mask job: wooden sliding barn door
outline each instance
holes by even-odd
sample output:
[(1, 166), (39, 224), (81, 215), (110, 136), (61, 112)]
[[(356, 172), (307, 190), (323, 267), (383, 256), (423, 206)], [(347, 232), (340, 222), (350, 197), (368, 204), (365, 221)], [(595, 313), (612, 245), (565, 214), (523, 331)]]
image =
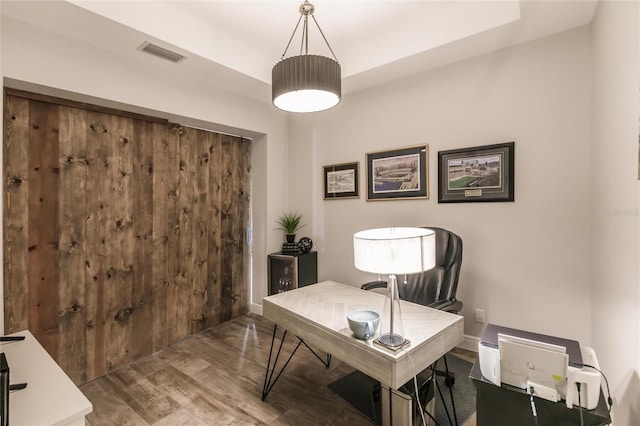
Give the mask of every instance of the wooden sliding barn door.
[(158, 120), (17, 92), (5, 93), (4, 128), (4, 198), (3, 227), (5, 332), (29, 329), (73, 380), (79, 385), (163, 348), (174, 341), (248, 311), (248, 250), (246, 239), (250, 205), (250, 140), (184, 127)]

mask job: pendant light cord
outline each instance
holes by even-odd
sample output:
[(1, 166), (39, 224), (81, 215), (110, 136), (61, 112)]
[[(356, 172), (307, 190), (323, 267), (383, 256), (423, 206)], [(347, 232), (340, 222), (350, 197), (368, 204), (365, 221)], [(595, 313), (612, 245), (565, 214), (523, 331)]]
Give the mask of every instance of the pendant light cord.
[[(300, 23), (300, 22), (304, 16), (303, 33), (301, 43), (300, 54), (302, 55), (303, 47), (306, 55), (308, 52), (308, 15), (311, 15), (323, 39), (330, 51), (335, 61), (339, 63), (339, 62), (334, 52), (322, 30), (312, 11), (311, 12), (305, 13), (301, 12), (300, 18), (299, 18), (288, 43), (282, 55), (281, 59), (284, 59), (287, 52), (296, 33)], [(309, 2), (306, 0), (305, 4)]]
[(322, 30), (317, 21), (313, 15), (311, 15), (318, 28), (319, 31), (332, 54), (336, 62), (339, 62), (329, 43), (324, 34)]
[(281, 59), (285, 59), (284, 58), (289, 47), (294, 37), (303, 15), (301, 14), (299, 19), (296, 25), (289, 41), (282, 55)]
[(304, 15), (304, 20), (303, 27), (301, 44), (300, 49), (300, 55), (302, 55), (303, 49), (304, 46), (304, 55), (308, 54), (308, 15)]

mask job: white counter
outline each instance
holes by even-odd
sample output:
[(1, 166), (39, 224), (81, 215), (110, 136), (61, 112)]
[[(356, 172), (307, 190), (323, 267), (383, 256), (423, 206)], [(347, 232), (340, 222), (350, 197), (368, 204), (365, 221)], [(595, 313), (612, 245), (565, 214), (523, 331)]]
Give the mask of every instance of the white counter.
[(27, 382), (27, 388), (11, 392), (9, 402), (9, 421), (10, 426), (84, 425), (86, 415), (92, 411), (92, 404), (43, 348), (29, 331), (25, 330), (11, 335), (14, 336), (25, 336), (25, 341), (5, 342), (0, 342), (0, 351), (5, 353), (10, 372), (10, 383), (14, 384)]

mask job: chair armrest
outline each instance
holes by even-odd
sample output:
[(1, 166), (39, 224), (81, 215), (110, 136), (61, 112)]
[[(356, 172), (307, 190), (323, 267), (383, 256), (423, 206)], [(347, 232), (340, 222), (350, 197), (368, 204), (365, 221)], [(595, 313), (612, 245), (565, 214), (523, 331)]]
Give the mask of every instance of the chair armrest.
[(447, 312), (454, 313), (456, 314), (462, 310), (463, 305), (461, 301), (455, 299), (453, 300), (438, 301), (428, 305), (429, 307)]
[(374, 282), (369, 282), (362, 285), (360, 289), (366, 290), (370, 290), (378, 288), (386, 288), (387, 286), (387, 282), (385, 281), (372, 281)]

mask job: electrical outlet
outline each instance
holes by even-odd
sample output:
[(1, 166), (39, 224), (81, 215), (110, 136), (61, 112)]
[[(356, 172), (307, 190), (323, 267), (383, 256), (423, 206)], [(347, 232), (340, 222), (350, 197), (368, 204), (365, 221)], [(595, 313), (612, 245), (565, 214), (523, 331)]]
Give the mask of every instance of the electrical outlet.
[(476, 309), (475, 312), (475, 321), (479, 323), (485, 323), (485, 311), (481, 309)]

